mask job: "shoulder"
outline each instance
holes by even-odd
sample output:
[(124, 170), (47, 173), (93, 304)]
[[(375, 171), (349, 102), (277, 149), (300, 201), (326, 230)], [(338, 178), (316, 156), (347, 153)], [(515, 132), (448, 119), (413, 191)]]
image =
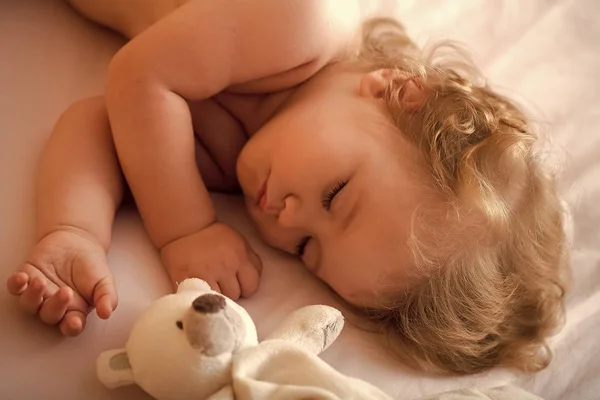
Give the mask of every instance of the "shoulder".
[[(238, 55), (248, 69), (253, 71), (255, 63), (266, 64), (273, 66), (267, 75), (240, 82), (232, 87), (233, 91), (254, 92), (281, 90), (293, 86), (309, 78), (326, 65), (346, 55), (351, 49), (360, 27), (361, 18), (358, 0), (304, 0), (268, 1), (252, 2), (257, 4), (245, 18), (251, 18), (254, 23), (240, 19), (237, 23), (248, 26), (255, 37), (269, 38), (261, 42), (248, 43), (252, 48), (246, 50), (252, 55), (244, 55), (245, 51), (240, 51)], [(235, 0), (247, 4), (248, 0)]]
[[(358, 31), (360, 23), (360, 8), (357, 0), (191, 0), (167, 15), (134, 39), (117, 54), (112, 62), (111, 75), (118, 76), (120, 72), (125, 76), (134, 72), (138, 80), (156, 81), (187, 98), (207, 98), (229, 87), (252, 82), (261, 81), (260, 85), (250, 91), (268, 91), (285, 89), (301, 82), (335, 59), (343, 56)], [(193, 81), (189, 78), (199, 76), (205, 79)]]
[(261, 7), (257, 7), (256, 19), (262, 20), (265, 28), (281, 34), (278, 38), (283, 41), (290, 41), (300, 48), (303, 43), (310, 48), (322, 49), (324, 47), (330, 47), (345, 41), (356, 32), (360, 18), (359, 6), (357, 0), (289, 0), (285, 1), (263, 1)]
[[(198, 34), (210, 35), (226, 29), (230, 34), (229, 39), (252, 45), (254, 51), (264, 48), (266, 52), (274, 47), (281, 50), (286, 49), (290, 56), (299, 53), (305, 56), (315, 55), (338, 47), (355, 34), (360, 23), (360, 9), (359, 0), (192, 0), (181, 6), (180, 15), (164, 18), (173, 20), (170, 25), (171, 29), (180, 31), (182, 40), (189, 39), (191, 43), (198, 38)], [(185, 21), (189, 23), (195, 21), (203, 23), (202, 27), (188, 25), (184, 27), (176, 23)], [(215, 41), (212, 46), (217, 49), (222, 43)]]

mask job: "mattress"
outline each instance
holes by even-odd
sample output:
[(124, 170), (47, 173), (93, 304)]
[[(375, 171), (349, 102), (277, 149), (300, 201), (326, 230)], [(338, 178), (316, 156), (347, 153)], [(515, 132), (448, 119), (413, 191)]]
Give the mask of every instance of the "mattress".
[[(493, 85), (525, 105), (555, 150), (547, 152), (549, 161), (560, 171), (560, 188), (569, 209), (574, 284), (569, 297), (566, 328), (551, 341), (555, 357), (550, 367), (532, 376), (502, 369), (465, 377), (437, 377), (409, 370), (389, 357), (370, 335), (348, 324), (339, 339), (322, 357), (341, 372), (371, 382), (397, 399), (411, 399), (465, 386), (489, 387), (510, 382), (547, 399), (592, 399), (600, 397), (600, 262), (600, 118), (600, 24), (600, 2), (593, 0), (454, 0), (402, 0), (377, 3), (373, 9), (396, 15), (420, 44), (445, 37), (464, 42), (473, 52), (475, 60)], [(108, 61), (122, 43), (119, 37), (84, 20), (60, 0), (1, 0), (0, 9), (0, 281), (4, 281), (25, 256), (33, 241), (34, 213), (33, 175), (38, 157), (57, 117), (73, 100), (102, 93)], [(108, 260), (119, 284), (120, 305), (108, 322), (92, 317), (83, 335), (69, 340), (20, 313), (4, 286), (0, 290), (0, 399), (144, 399), (148, 397), (135, 386), (108, 392), (95, 377), (95, 360), (100, 351), (123, 346), (135, 318), (154, 299), (170, 291), (168, 279), (134, 209), (126, 208), (118, 213)], [(260, 337), (265, 336), (289, 312), (303, 305), (321, 303), (342, 307), (326, 287), (306, 272), (298, 262), (261, 244), (247, 220), (240, 198), (214, 195), (220, 217), (244, 233), (263, 258), (265, 268), (260, 290), (253, 298), (241, 302), (256, 321)]]

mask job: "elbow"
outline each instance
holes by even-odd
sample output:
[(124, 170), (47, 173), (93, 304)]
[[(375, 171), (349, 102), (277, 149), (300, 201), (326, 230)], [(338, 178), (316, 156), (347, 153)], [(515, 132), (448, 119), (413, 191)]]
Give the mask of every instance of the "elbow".
[(117, 52), (109, 64), (106, 89), (106, 97), (107, 105), (118, 101), (126, 95), (133, 95), (132, 87), (138, 79), (139, 82), (141, 75), (136, 75), (136, 70), (140, 71), (136, 58), (128, 49), (128, 45)]
[(110, 122), (113, 138), (117, 143), (122, 135), (129, 137), (144, 134), (144, 129), (140, 130), (133, 128), (139, 124), (140, 116), (143, 116), (152, 105), (153, 98), (151, 94), (153, 85), (147, 77), (147, 73), (137, 56), (128, 51), (126, 46), (114, 56), (109, 65), (105, 94), (105, 100), (106, 108)]
[(111, 104), (114, 107), (122, 107), (124, 103), (133, 104), (142, 101), (150, 96), (154, 92), (165, 87), (161, 82), (155, 71), (151, 70), (147, 57), (134, 46), (130, 46), (130, 43), (117, 52), (109, 64), (106, 91), (106, 96), (107, 106), (110, 112)]

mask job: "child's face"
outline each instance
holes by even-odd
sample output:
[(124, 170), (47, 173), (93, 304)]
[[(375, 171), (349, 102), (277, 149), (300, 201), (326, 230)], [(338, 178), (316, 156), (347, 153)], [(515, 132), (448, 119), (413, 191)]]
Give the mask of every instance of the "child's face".
[(293, 254), (299, 252), (307, 268), (324, 281), (350, 303), (370, 305), (390, 287), (398, 288), (406, 278), (406, 266), (410, 264), (410, 254), (406, 246), (411, 216), (420, 198), (416, 151), (391, 127), (385, 124), (383, 102), (362, 88), (361, 75), (354, 73), (346, 76), (328, 78), (301, 89), (289, 105), (250, 140), (238, 159), (238, 177), (245, 195), (249, 212), (265, 241), (271, 245)]

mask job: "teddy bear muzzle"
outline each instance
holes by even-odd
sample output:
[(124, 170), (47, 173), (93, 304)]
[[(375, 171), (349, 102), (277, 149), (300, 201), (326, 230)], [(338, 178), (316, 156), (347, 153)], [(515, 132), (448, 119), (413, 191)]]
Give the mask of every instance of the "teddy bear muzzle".
[(192, 306), (195, 311), (199, 313), (207, 314), (216, 313), (222, 310), (226, 307), (226, 302), (225, 298), (216, 294), (205, 294), (198, 297), (192, 302)]
[(186, 312), (182, 322), (177, 326), (184, 331), (187, 340), (191, 347), (198, 350), (203, 354), (210, 357), (214, 357), (224, 354), (232, 353), (239, 347), (240, 343), (241, 334), (244, 330), (244, 324), (239, 315), (229, 308), (225, 298), (219, 294), (208, 293), (197, 297)]

